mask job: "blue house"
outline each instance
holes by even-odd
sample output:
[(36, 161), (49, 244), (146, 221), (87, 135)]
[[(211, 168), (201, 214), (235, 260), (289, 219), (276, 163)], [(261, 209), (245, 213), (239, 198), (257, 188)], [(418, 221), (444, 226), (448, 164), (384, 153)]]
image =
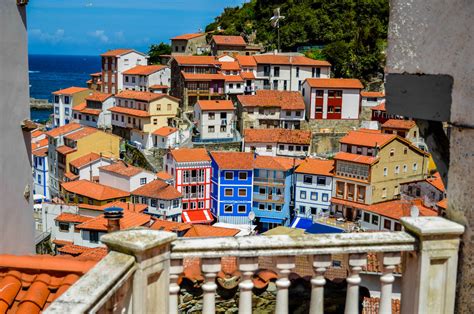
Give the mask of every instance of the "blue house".
[(33, 169), (33, 180), (34, 184), (33, 191), (34, 195), (40, 195), (46, 199), (50, 199), (49, 186), (48, 181), (49, 183), (48, 170), (48, 146), (42, 147), (33, 151), (32, 153)]
[(285, 157), (257, 156), (255, 162), (253, 196), (253, 209), (255, 213), (258, 227), (261, 232), (280, 226), (290, 226), (291, 214), (290, 210), (292, 194), (292, 187), (294, 183), (293, 171), (300, 162), (298, 159)]
[(212, 169), (211, 188), (211, 211), (220, 223), (221, 222), (236, 224), (249, 224), (248, 214), (252, 209), (252, 202), (253, 198), (252, 191), (254, 162), (255, 160), (253, 153), (235, 152), (211, 152), (211, 157), (212, 161), (211, 165)]

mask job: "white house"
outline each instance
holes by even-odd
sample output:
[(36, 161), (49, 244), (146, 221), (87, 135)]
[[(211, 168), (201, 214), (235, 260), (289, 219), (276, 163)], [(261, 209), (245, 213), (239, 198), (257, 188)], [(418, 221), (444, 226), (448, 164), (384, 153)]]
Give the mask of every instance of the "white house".
[(329, 78), (330, 74), (330, 63), (326, 61), (316, 60), (308, 58), (301, 54), (297, 53), (267, 53), (253, 56), (257, 64), (256, 83), (258, 89), (267, 89), (285, 91), (300, 91), (304, 81), (309, 78)]
[(194, 122), (201, 141), (224, 140), (231, 140), (234, 138), (235, 122), (235, 109), (231, 100), (199, 100), (194, 107)]
[(98, 181), (99, 177), (99, 168), (105, 166), (111, 165), (113, 162), (112, 160), (94, 152), (90, 153), (82, 156), (71, 161), (69, 164), (70, 173), (65, 174), (66, 181), (81, 180)]
[(360, 91), (363, 87), (362, 83), (357, 79), (329, 78), (310, 78), (305, 81), (303, 85), (302, 93), (306, 107), (306, 112), (309, 119), (337, 120), (346, 119), (358, 119), (360, 111)]
[(253, 56), (237, 55), (236, 54), (235, 59), (239, 64), (241, 69), (240, 75), (244, 81), (244, 94), (254, 94), (256, 90), (256, 85), (257, 63)]
[(330, 160), (310, 159), (308, 158), (297, 167), (295, 171), (295, 207), (297, 216), (315, 219), (322, 214), (329, 213), (330, 209), (333, 183), (333, 173), (334, 161)]
[(278, 156), (297, 157), (301, 158), (309, 156), (312, 137), (311, 131), (301, 130), (275, 129), (244, 129), (243, 148), (241, 149), (245, 152), (253, 152), (261, 156)]
[(128, 164), (122, 161), (118, 161), (108, 166), (99, 167), (99, 182), (104, 185), (112, 187), (125, 191), (130, 192), (156, 179), (156, 174), (141, 168), (136, 167)]
[(69, 123), (73, 117), (72, 108), (84, 102), (85, 97), (89, 95), (91, 92), (89, 89), (81, 87), (71, 87), (59, 90), (52, 93), (53, 97), (53, 127), (59, 127)]
[(176, 128), (165, 126), (156, 130), (152, 133), (153, 139), (153, 147), (165, 149), (170, 148), (174, 148), (180, 145), (180, 131)]
[(175, 187), (160, 180), (154, 180), (146, 184), (131, 192), (133, 203), (145, 204), (149, 207), (145, 213), (155, 216), (161, 219), (181, 222), (182, 205), (181, 204), (182, 194), (177, 191)]
[(162, 65), (138, 65), (134, 67), (123, 72), (123, 90), (149, 91), (151, 86), (170, 86), (170, 78), (171, 74), (170, 67)]
[(362, 107), (373, 107), (378, 105), (385, 101), (385, 93), (383, 92), (379, 92), (361, 91), (360, 93), (361, 97), (361, 101)]
[(80, 124), (96, 128), (111, 129), (112, 125), (111, 118), (111, 112), (107, 110), (115, 106), (115, 99), (112, 94), (102, 93), (98, 92), (94, 92), (94, 93), (86, 97), (84, 102), (72, 108), (73, 112), (73, 119)]

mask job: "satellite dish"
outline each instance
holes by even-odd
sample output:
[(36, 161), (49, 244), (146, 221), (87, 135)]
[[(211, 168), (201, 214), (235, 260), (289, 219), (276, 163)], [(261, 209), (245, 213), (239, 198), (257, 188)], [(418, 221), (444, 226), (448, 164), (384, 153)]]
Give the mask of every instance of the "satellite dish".
[(248, 215), (248, 219), (251, 221), (253, 221), (255, 218), (255, 213), (252, 211), (250, 211)]
[(419, 215), (419, 208), (417, 206), (413, 205), (410, 209), (410, 216), (413, 217), (418, 217)]

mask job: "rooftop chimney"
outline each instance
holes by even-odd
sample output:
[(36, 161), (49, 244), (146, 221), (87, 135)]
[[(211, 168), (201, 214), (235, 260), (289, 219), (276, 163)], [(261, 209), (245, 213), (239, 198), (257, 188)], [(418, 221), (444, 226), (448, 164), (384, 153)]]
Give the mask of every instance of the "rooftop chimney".
[(105, 209), (104, 210), (104, 216), (107, 220), (108, 221), (107, 228), (107, 232), (109, 233), (117, 231), (121, 230), (120, 229), (120, 219), (123, 218), (123, 209), (119, 207), (110, 207)]

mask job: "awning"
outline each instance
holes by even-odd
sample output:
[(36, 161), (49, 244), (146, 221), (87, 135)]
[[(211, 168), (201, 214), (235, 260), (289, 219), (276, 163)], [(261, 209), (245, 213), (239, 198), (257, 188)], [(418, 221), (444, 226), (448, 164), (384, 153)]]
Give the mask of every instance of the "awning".
[(213, 222), (214, 218), (210, 211), (211, 210), (204, 209), (206, 210), (189, 210), (183, 211), (181, 216), (182, 218), (182, 222), (186, 223), (197, 224), (209, 224)]
[(263, 223), (271, 223), (282, 224), (283, 220), (284, 219), (268, 218), (260, 218), (260, 222)]
[(297, 228), (306, 230), (307, 229), (313, 224), (312, 220), (308, 218), (298, 217), (296, 217), (291, 224), (291, 228)]
[(339, 228), (323, 224), (319, 223), (313, 223), (307, 230), (306, 228), (306, 233), (314, 234), (318, 234), (337, 233), (341, 233), (345, 232), (344, 230)]

